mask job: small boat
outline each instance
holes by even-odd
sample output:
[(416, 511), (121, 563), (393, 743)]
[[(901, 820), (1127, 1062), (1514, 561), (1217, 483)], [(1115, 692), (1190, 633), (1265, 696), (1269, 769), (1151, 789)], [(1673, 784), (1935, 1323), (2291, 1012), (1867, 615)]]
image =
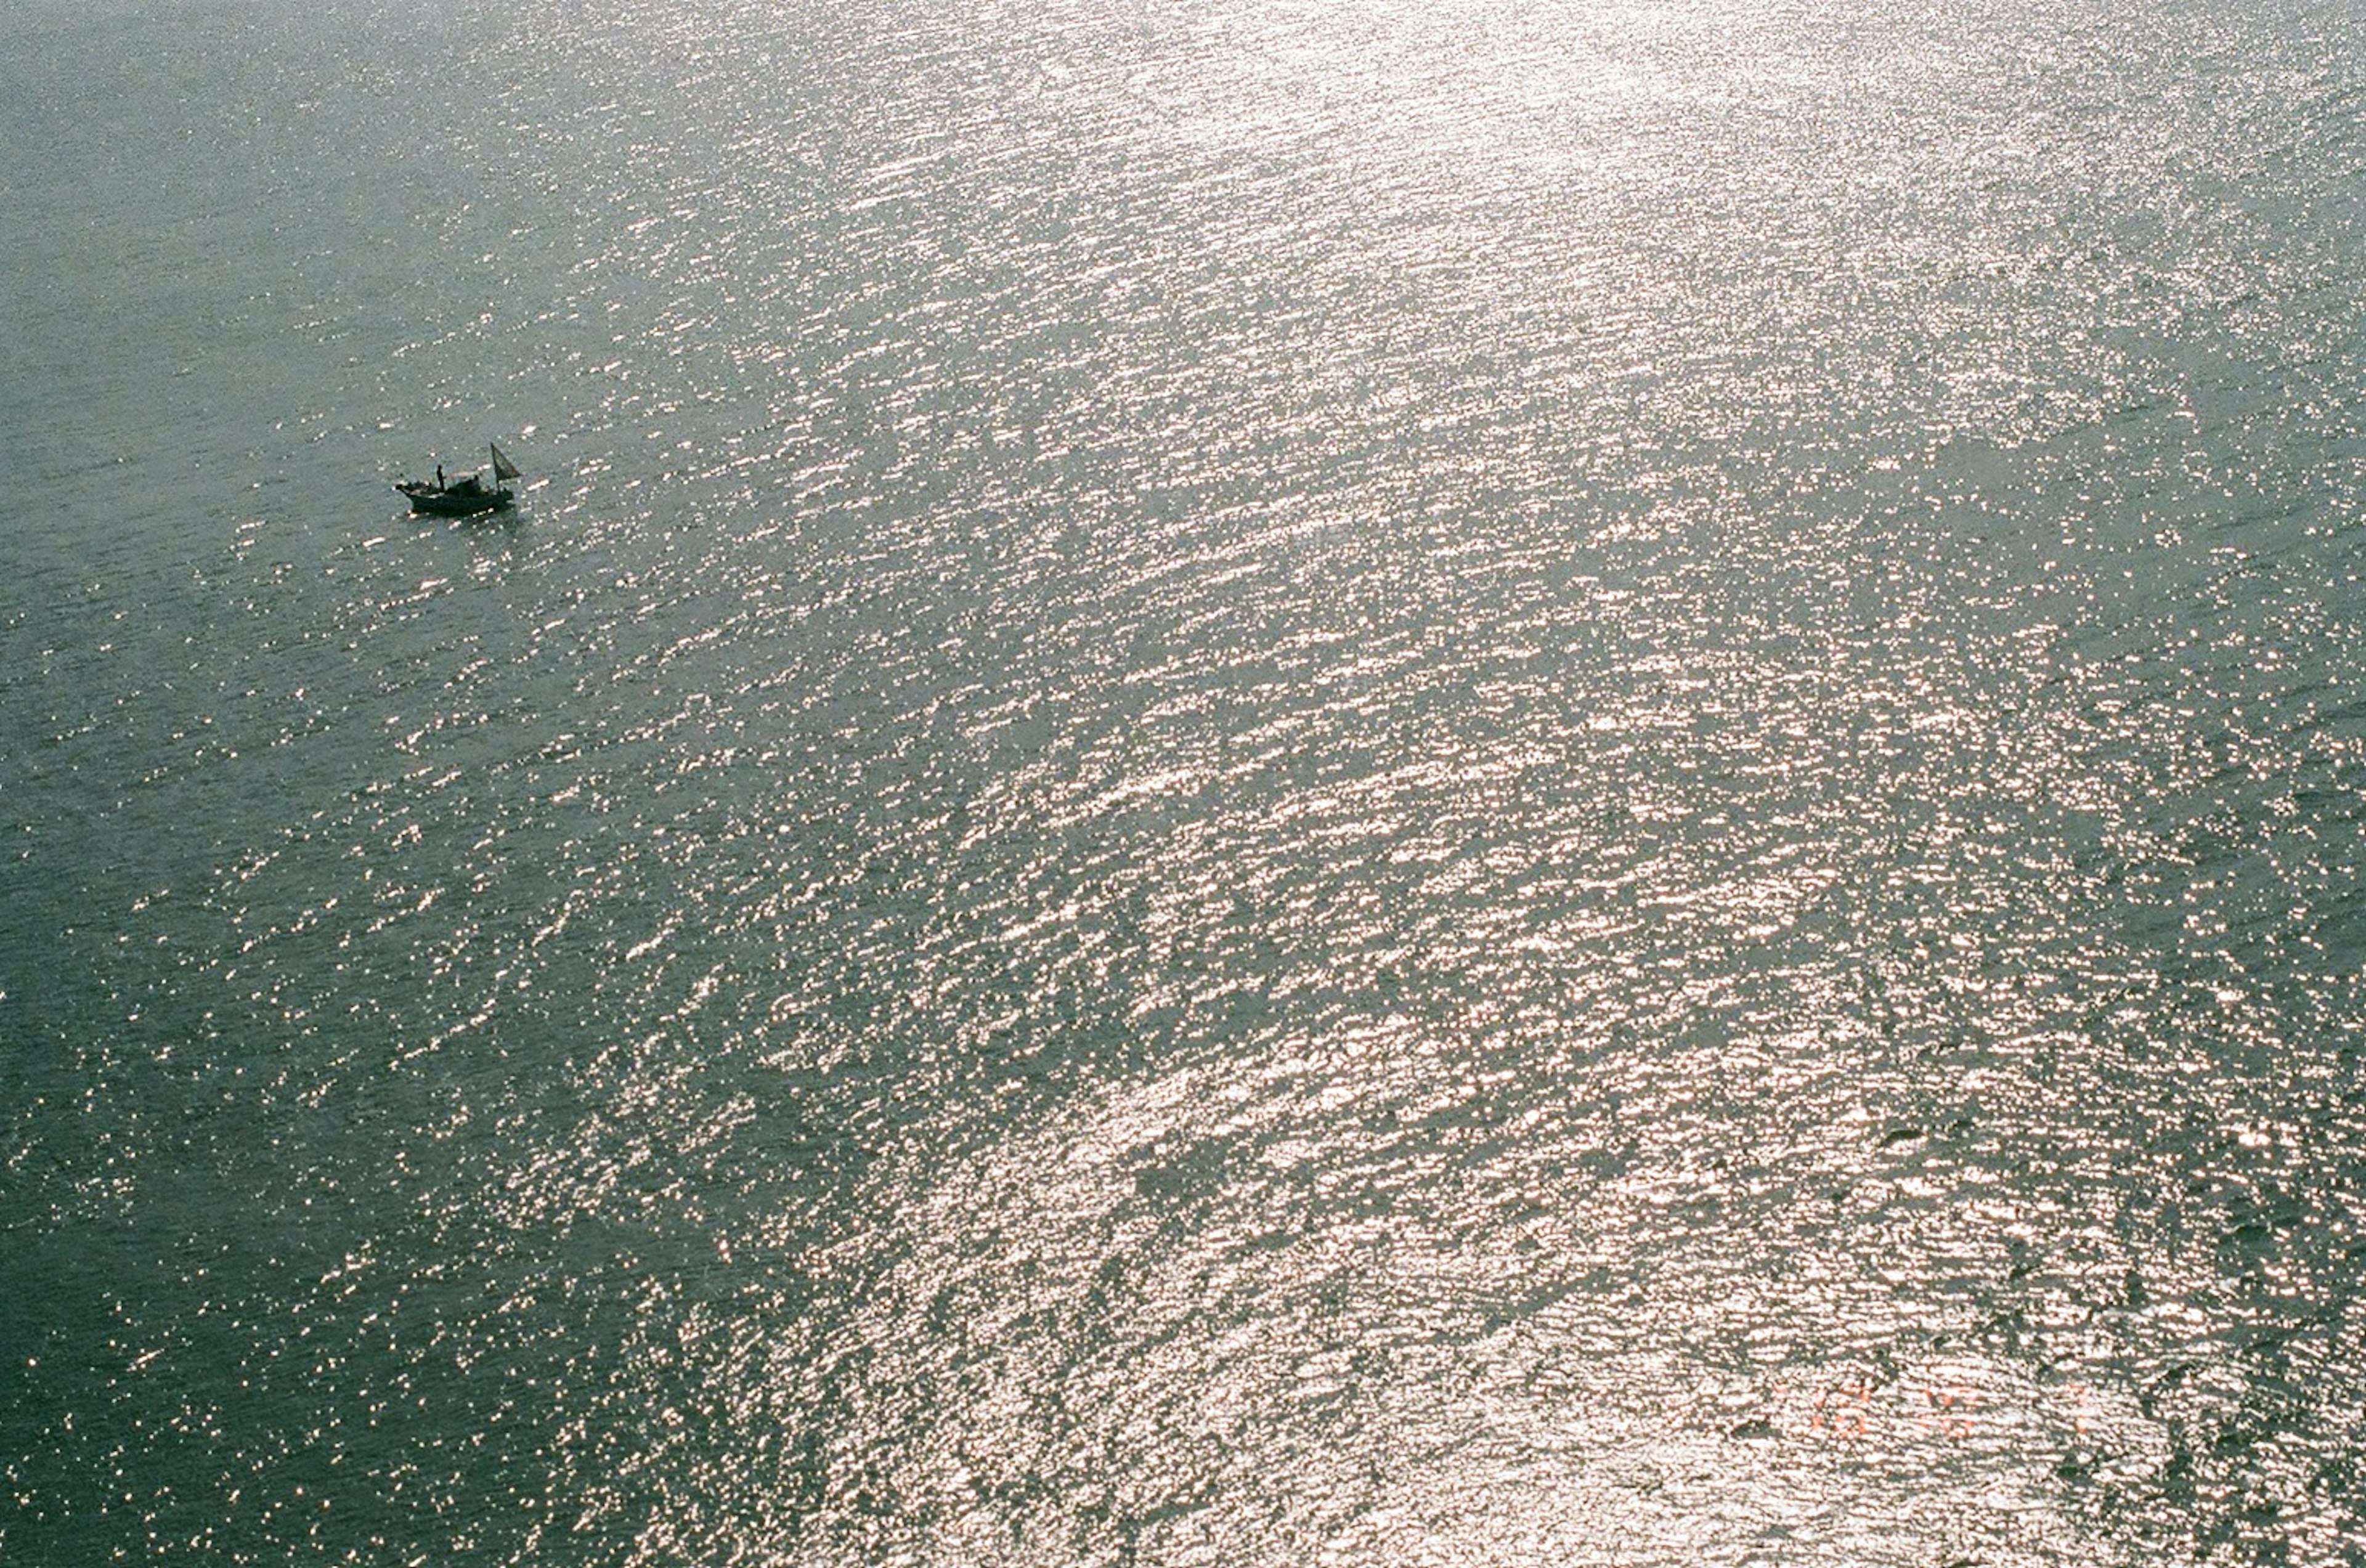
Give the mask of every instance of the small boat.
[(468, 517), (508, 509), (514, 505), (515, 493), (501, 481), (518, 479), (521, 474), (496, 445), (490, 445), (494, 482), (489, 486), (475, 471), (447, 484), (439, 465), (434, 480), (407, 480), (396, 483), (395, 490), (410, 500), (412, 513), (451, 517)]

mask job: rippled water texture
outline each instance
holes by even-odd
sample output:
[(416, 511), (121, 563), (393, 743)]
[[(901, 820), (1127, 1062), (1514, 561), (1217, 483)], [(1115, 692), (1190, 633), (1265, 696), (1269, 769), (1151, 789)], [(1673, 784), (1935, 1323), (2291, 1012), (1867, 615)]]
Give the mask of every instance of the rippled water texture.
[[(0, 1560), (267, 1564), (2122, 1564), (2366, 1558), (2366, 1128), (2360, 227), (2365, 26), (2350, 6), (1241, 3), (396, 5), (28, 0), (0, 19)], [(492, 437), (529, 471), (517, 520), (474, 530), (408, 518), (386, 485)]]

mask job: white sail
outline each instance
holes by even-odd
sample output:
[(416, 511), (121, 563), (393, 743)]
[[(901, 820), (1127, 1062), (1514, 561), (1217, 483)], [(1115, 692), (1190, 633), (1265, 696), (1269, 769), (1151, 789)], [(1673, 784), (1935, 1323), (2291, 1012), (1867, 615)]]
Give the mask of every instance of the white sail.
[(521, 471), (510, 462), (496, 445), (490, 445), (493, 470), (497, 482), (519, 478)]

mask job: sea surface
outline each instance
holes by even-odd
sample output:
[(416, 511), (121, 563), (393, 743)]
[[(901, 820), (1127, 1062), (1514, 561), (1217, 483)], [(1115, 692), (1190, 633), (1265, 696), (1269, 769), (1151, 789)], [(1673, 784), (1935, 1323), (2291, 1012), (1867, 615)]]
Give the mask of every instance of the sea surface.
[[(0, 1562), (601, 1568), (2345, 1564), (2366, 1548), (2366, 17), (2351, 0), (10, 0), (0, 52)], [(527, 475), (514, 515), (475, 526), (408, 516), (392, 480), (481, 464), (496, 440)]]

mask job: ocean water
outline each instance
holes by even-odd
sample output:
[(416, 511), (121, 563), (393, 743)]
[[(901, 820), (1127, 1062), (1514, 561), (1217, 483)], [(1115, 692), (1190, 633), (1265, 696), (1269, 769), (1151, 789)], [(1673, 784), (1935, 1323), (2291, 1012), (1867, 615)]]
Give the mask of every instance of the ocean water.
[[(2111, 1564), (2366, 1561), (2366, 19), (2349, 4), (1391, 0), (16, 0), (0, 39), (0, 1562), (434, 1565)], [(390, 480), (478, 461), (497, 440), (528, 476), (516, 514), (474, 527), (407, 516)]]

